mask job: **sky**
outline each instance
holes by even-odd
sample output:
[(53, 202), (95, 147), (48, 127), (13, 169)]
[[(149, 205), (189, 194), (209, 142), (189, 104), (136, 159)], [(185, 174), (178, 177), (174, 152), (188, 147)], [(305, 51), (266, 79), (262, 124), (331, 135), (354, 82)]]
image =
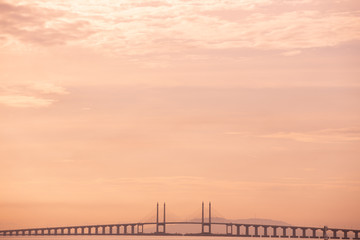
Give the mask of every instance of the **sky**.
[(360, 0), (85, 0), (0, 0), (0, 229), (34, 227), (137, 222), (153, 216), (156, 202), (166, 202), (170, 219), (186, 219), (201, 216), (201, 201), (211, 201), (218, 216), (235, 219), (252, 218), (265, 218), (284, 221), (294, 225), (360, 228)]

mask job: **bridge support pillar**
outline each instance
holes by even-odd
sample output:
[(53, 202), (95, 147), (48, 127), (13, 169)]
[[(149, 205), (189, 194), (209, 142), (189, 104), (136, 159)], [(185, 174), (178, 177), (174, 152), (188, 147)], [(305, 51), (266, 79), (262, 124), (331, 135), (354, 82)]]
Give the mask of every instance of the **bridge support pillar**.
[(275, 226), (271, 228), (273, 228), (273, 235), (271, 236), (272, 238), (276, 238), (280, 236), (277, 236), (277, 227)]
[(250, 237), (249, 230), (250, 226), (248, 225), (246, 225), (245, 228), (245, 235), (246, 237)]
[(307, 238), (306, 233), (307, 228), (306, 230), (306, 228), (302, 228), (302, 238)]
[(298, 238), (298, 235), (297, 237), (296, 232), (297, 228), (293, 227), (290, 229), (292, 229), (292, 233), (291, 238)]
[(348, 234), (348, 230), (343, 230), (344, 234), (344, 237), (341, 239), (349, 239)]
[(263, 226), (264, 230), (264, 234), (263, 237), (270, 237), (267, 232), (268, 227), (267, 226)]
[(332, 230), (333, 234), (332, 238), (335, 239), (339, 239), (339, 237), (337, 237), (337, 230)]
[(355, 235), (354, 239), (359, 239), (359, 231), (355, 231), (355, 233), (354, 231)]
[(318, 229), (314, 228), (312, 229), (313, 233), (312, 238), (317, 238), (316, 234), (316, 230)]
[(258, 232), (258, 226), (254, 226), (255, 231), (254, 236), (255, 237), (260, 237), (260, 236)]
[(231, 224), (226, 224), (226, 234), (229, 235), (233, 235), (233, 225)]
[(240, 233), (240, 225), (236, 225), (236, 235), (238, 235), (239, 237)]
[(131, 233), (134, 234), (135, 234), (135, 225), (131, 225)]
[(288, 238), (287, 233), (286, 234), (287, 227), (282, 227), (283, 233), (284, 234), (280, 237), (284, 238)]

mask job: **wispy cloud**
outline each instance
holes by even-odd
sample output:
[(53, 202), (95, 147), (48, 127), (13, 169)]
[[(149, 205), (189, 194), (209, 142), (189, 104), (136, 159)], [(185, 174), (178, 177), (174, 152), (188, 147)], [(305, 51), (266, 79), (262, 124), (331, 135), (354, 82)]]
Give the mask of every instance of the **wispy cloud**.
[(29, 88), (42, 93), (47, 94), (68, 94), (68, 91), (63, 87), (56, 85), (52, 83), (44, 82), (35, 82), (30, 85)]
[(82, 39), (92, 33), (87, 27), (88, 23), (86, 20), (73, 19), (71, 16), (67, 16), (68, 12), (57, 9), (51, 9), (39, 6), (33, 3), (28, 3), (16, 4), (4, 1), (0, 1), (0, 25), (1, 29), (0, 34), (3, 38), (3, 40), (35, 44), (43, 46), (54, 45), (63, 45), (70, 41), (75, 40)]
[(311, 5), (312, 1), (281, 1), (284, 6), (291, 6), (280, 12), (274, 12), (271, 7), (279, 3), (273, 0), (203, 1), (168, 1), (162, 0), (152, 4), (147, 1), (115, 1), (109, 0), (91, 4), (81, 0), (69, 2), (57, 1), (50, 2), (37, 0), (35, 4), (30, 4), (26, 1), (16, 1), (22, 5), (2, 2), (0, 6), (2, 13), (0, 23), (3, 27), (0, 34), (3, 40), (8, 42), (33, 43), (44, 46), (72, 44), (108, 52), (113, 54), (130, 56), (137, 55), (159, 54), (160, 55), (179, 52), (185, 53), (192, 49), (205, 49), (209, 50), (241, 48), (264, 50), (278, 50), (285, 51), (286, 56), (298, 54), (301, 49), (333, 46), (352, 41), (360, 40), (360, 24), (358, 11), (320, 11), (311, 8), (301, 9), (296, 9), (294, 5)]
[(270, 192), (275, 187), (283, 190), (284, 191), (295, 188), (310, 187), (320, 189), (343, 189), (352, 190), (357, 189), (360, 185), (360, 181), (325, 179), (322, 181), (313, 182), (309, 179), (297, 178), (281, 178), (270, 181), (238, 181), (219, 179), (190, 176), (174, 176), (172, 177), (125, 178), (101, 179), (95, 179), (91, 184), (112, 186), (113, 188), (126, 186), (126, 188), (146, 188), (151, 187), (151, 190), (157, 189), (161, 191), (165, 189), (177, 189), (178, 191), (182, 189), (195, 189), (210, 190), (214, 191), (214, 189), (219, 192), (231, 190), (236, 192), (240, 190), (249, 191), (255, 189), (269, 190)]
[(302, 142), (317, 143), (345, 142), (360, 141), (360, 130), (357, 128), (341, 128), (337, 129), (325, 129), (317, 131), (305, 132), (279, 132), (271, 134), (263, 135), (260, 137), (266, 138), (285, 139)]
[(294, 50), (290, 51), (287, 51), (283, 53), (282, 54), (282, 55), (287, 56), (293, 56), (298, 55), (302, 52), (299, 50)]
[(35, 107), (35, 108), (40, 107), (47, 107), (51, 105), (54, 101), (53, 99), (49, 99), (36, 97), (32, 96), (14, 95), (7, 95), (3, 96), (0, 96), (0, 104), (2, 104), (6, 106), (13, 107), (25, 108), (30, 107), (30, 108)]
[(50, 82), (38, 81), (40, 82), (27, 82), (15, 84), (8, 84), (4, 83), (0, 88), (0, 104), (10, 107), (26, 108), (30, 108), (47, 107), (51, 105), (56, 102), (55, 97), (57, 95), (69, 94), (68, 93), (65, 88)]

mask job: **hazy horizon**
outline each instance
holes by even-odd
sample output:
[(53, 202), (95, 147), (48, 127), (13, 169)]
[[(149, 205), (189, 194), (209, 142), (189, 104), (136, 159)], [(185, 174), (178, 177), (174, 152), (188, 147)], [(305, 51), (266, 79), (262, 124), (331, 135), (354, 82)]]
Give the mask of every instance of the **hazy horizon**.
[(340, 227), (360, 229), (360, 26), (360, 1), (356, 0), (115, 0), (32, 0), (0, 0), (0, 229), (32, 227), (98, 224), (139, 221), (152, 212), (157, 202), (166, 202), (169, 210), (178, 218), (200, 217), (201, 201), (210, 202), (223, 217), (232, 219), (261, 218), (279, 220), (295, 225)]

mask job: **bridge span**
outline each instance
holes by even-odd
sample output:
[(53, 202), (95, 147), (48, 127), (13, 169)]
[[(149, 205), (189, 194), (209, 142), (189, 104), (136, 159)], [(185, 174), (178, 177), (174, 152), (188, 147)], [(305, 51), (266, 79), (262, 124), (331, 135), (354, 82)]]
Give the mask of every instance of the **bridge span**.
[[(131, 223), (81, 226), (47, 227), (39, 228), (22, 229), (6, 230), (0, 230), (0, 237), (23, 236), (49, 236), (80, 235), (105, 235), (109, 236), (122, 235), (153, 236), (169, 236), (173, 235), (182, 236), (217, 236), (236, 237), (259, 238), (280, 238), (323, 239), (348, 239), (359, 240), (360, 230), (323, 227), (288, 226), (276, 225), (252, 224), (221, 222), (211, 222), (211, 203), (209, 203), (208, 219), (205, 219), (204, 212), (204, 203), (202, 203), (202, 215), (201, 222), (184, 221), (182, 222), (166, 222), (165, 203), (163, 210), (163, 218), (161, 222), (159, 219), (159, 203), (157, 207), (156, 222), (147, 222)], [(177, 225), (199, 225), (199, 233), (170, 233), (166, 231), (166, 226)], [(214, 233), (211, 226), (221, 226), (225, 229), (224, 233)], [(155, 231), (149, 232), (143, 230), (148, 226), (155, 227)]]

